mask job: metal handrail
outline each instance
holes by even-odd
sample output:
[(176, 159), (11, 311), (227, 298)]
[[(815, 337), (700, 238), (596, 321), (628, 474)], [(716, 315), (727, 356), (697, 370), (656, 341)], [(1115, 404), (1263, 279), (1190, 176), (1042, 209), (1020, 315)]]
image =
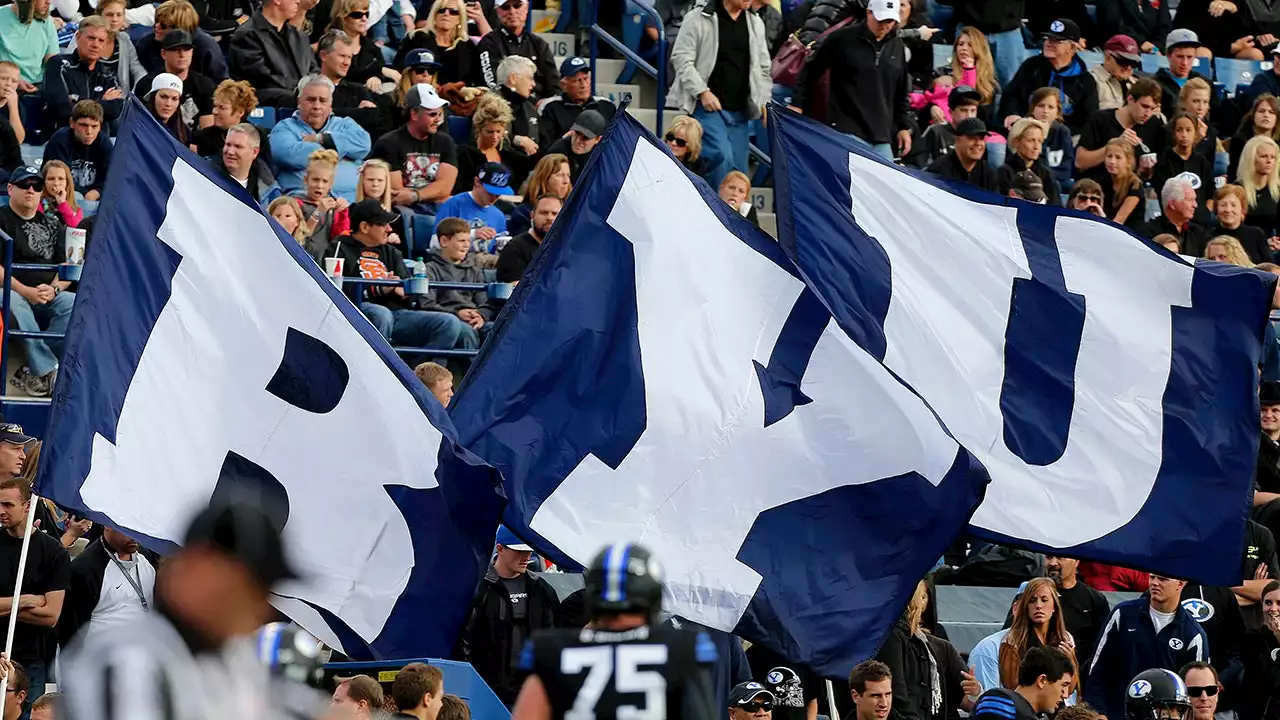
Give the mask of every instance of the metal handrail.
[(648, 0), (633, 0), (653, 21), (658, 33), (657, 67), (649, 63), (600, 26), (598, 22), (598, 13), (601, 0), (594, 0), (590, 6), (590, 16), (588, 26), (590, 33), (590, 55), (592, 86), (592, 95), (596, 92), (597, 75), (598, 41), (602, 40), (620, 54), (656, 80), (656, 115), (655, 134), (662, 138), (663, 132), (663, 115), (667, 87), (666, 76), (667, 40), (665, 36), (665, 27), (660, 14), (653, 7)]

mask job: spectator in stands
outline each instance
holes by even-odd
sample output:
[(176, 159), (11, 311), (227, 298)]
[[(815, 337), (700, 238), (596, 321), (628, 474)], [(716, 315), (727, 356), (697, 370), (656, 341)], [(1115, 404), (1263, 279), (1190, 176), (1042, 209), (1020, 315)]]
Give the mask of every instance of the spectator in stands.
[(440, 710), (444, 693), (444, 679), (440, 668), (416, 661), (401, 668), (392, 684), (391, 693), (398, 716), (405, 716), (423, 720), (436, 720)]
[(1217, 671), (1212, 664), (1202, 662), (1191, 662), (1181, 668), (1179, 673), (1187, 687), (1188, 695), (1191, 703), (1192, 715), (1186, 720), (1213, 720), (1222, 688)]
[(512, 666), (518, 650), (534, 631), (555, 627), (559, 602), (556, 592), (546, 580), (528, 572), (532, 549), (504, 526), (500, 526), (497, 535), (495, 556), (481, 584), (463, 633), (460, 659), (467, 660), (508, 707), (514, 700), (519, 689), (519, 680)]
[(995, 170), (991, 168), (985, 157), (987, 128), (981, 120), (975, 117), (960, 122), (955, 130), (956, 135), (954, 148), (929, 166), (927, 172), (943, 178), (961, 181), (989, 191), (997, 191), (998, 184)]
[(1006, 192), (1009, 197), (1025, 200), (1039, 204), (1046, 204), (1047, 200), (1044, 190), (1044, 185), (1038, 176), (1033, 171), (1025, 170), (1013, 175)]
[(1245, 92), (1237, 88), (1236, 93), (1237, 97), (1256, 97), (1263, 94), (1280, 95), (1280, 69), (1275, 62), (1275, 56), (1280, 54), (1280, 43), (1271, 52), (1273, 62), (1271, 70), (1257, 73)]
[(443, 698), (440, 710), (437, 716), (437, 720), (471, 720), (471, 713), (466, 701), (455, 695), (450, 694), (446, 694)]
[[(985, 686), (1012, 689), (1017, 687), (1018, 676), (1017, 669), (1030, 649), (1039, 646), (1053, 647), (1063, 652), (1071, 662), (1074, 676), (1079, 674), (1073, 669), (1076, 665), (1075, 640), (1066, 628), (1064, 615), (1054, 581), (1048, 578), (1034, 578), (1028, 582), (1014, 605), (1012, 623), (999, 643), (997, 659), (998, 671), (997, 683), (988, 685), (985, 669), (977, 669), (977, 659), (972, 658), (979, 682)], [(1069, 687), (1074, 692), (1074, 681)]]
[(971, 716), (975, 720), (1031, 720), (1051, 713), (1060, 706), (1069, 694), (1076, 681), (1076, 669), (1073, 661), (1060, 650), (1053, 647), (1036, 647), (1030, 649), (1022, 659), (1016, 673), (1015, 688), (995, 687), (987, 690), (978, 698)]
[[(64, 223), (41, 212), (44, 183), (39, 169), (25, 165), (12, 173), (9, 179), (7, 204), (0, 208), (0, 226), (13, 240), (13, 263), (56, 264), (65, 262)], [(66, 333), (76, 295), (66, 290), (71, 283), (57, 278), (57, 271), (13, 271), (11, 281), (10, 312), (19, 330)], [(50, 395), (64, 340), (23, 339), (29, 365), (19, 370), (12, 381), (33, 396), (46, 397)]]
[(476, 174), (471, 191), (456, 194), (440, 205), (437, 213), (440, 218), (461, 218), (469, 223), (477, 252), (495, 253), (495, 238), (506, 235), (506, 217), (496, 205), (499, 197), (514, 194), (510, 184), (510, 170), (499, 163), (488, 162), (484, 164)]
[(1167, 118), (1172, 116), (1176, 109), (1178, 96), (1182, 86), (1191, 78), (1205, 78), (1199, 73), (1194, 71), (1193, 67), (1197, 62), (1197, 53), (1201, 46), (1197, 34), (1190, 29), (1178, 29), (1168, 33), (1165, 50), (1169, 63), (1168, 67), (1160, 68), (1153, 77), (1160, 85), (1163, 91), (1161, 102), (1161, 112)]
[(530, 59), (516, 55), (505, 57), (497, 70), (500, 86), (498, 92), (499, 96), (508, 103), (512, 114), (510, 129), (513, 145), (529, 156), (537, 155), (539, 147), (538, 140), (540, 136), (539, 121), (534, 103), (530, 98), (533, 88), (536, 67)]
[(1111, 37), (1103, 46), (1104, 59), (1102, 64), (1092, 67), (1089, 71), (1093, 77), (1098, 90), (1099, 110), (1112, 110), (1120, 108), (1125, 104), (1129, 86), (1133, 79), (1133, 73), (1141, 64), (1140, 50), (1136, 41), (1127, 35), (1119, 34)]
[(444, 407), (448, 406), (454, 394), (452, 373), (442, 365), (432, 362), (424, 362), (414, 367), (414, 373), (423, 384)]
[[(563, 206), (563, 200), (555, 194), (546, 194), (538, 197), (531, 220), (533, 225), (525, 232), (516, 236), (501, 249), (496, 266), (496, 278), (498, 282), (514, 283), (520, 280), (541, 243), (553, 225)], [(1276, 427), (1280, 436), (1280, 423)]]
[(336, 151), (328, 149), (321, 149), (313, 152), (309, 158), (303, 178), (304, 187), (289, 194), (299, 200), (307, 239), (303, 246), (319, 264), (323, 262), (323, 255), (330, 243), (331, 239), (347, 233), (351, 229), (347, 211), (349, 203), (344, 198), (335, 196), (332, 192), (339, 161)]
[(484, 83), (496, 92), (503, 80), (498, 73), (500, 62), (509, 55), (523, 56), (534, 62), (536, 67), (533, 97), (540, 99), (551, 95), (559, 82), (559, 77), (550, 46), (540, 36), (525, 31), (529, 6), (528, 0), (500, 0), (496, 7), (499, 26), (483, 37), (477, 45), (478, 60)]
[(306, 224), (303, 220), (301, 207), (298, 199), (287, 196), (281, 196), (271, 201), (267, 206), (267, 213), (276, 220), (287, 233), (305, 247), (306, 242), (309, 236)]
[(600, 113), (607, 123), (613, 118), (616, 108), (608, 98), (592, 95), (590, 64), (586, 58), (574, 56), (565, 59), (560, 65), (560, 94), (544, 100), (538, 106), (540, 136), (539, 145), (546, 146), (567, 134), (581, 112), (590, 109)]
[[(429, 253), (426, 259), (426, 276), (433, 282), (470, 283), (486, 284), (485, 272), (475, 263), (475, 254), (470, 252), (472, 247), (472, 226), (467, 220), (455, 217), (445, 217), (435, 227), (440, 250)], [(436, 300), (445, 311), (453, 313), (466, 324), (460, 339), (462, 347), (477, 348), (491, 328), (493, 309), (488, 306), (487, 291), (483, 290), (435, 290)]]
[(1069, 208), (1094, 214), (1100, 217), (1105, 217), (1105, 212), (1102, 204), (1104, 197), (1102, 186), (1092, 179), (1084, 178), (1073, 185), (1067, 204)]
[(5, 677), (10, 678), (3, 705), (3, 720), (22, 720), (30, 693), (31, 686), (24, 667), (20, 662), (11, 662), (6, 659), (0, 658), (0, 672), (3, 672)]
[(255, 5), (249, 0), (193, 0), (200, 17), (199, 28), (220, 42), (224, 42), (238, 27), (253, 15)]
[[(1206, 586), (1188, 582), (1180, 593), (1180, 602), (1200, 626), (1208, 641), (1206, 660), (1210, 655), (1225, 685), (1232, 690), (1223, 700), (1221, 710), (1225, 712), (1235, 709), (1237, 695), (1244, 672), (1243, 648), (1246, 634), (1245, 620), (1233, 588), (1224, 586)], [(1225, 236), (1221, 241), (1227, 250), (1225, 259), (1210, 258), (1226, 263), (1248, 268), (1252, 266), (1235, 240)], [(1270, 343), (1276, 343), (1274, 334), (1268, 333)]]
[(1061, 111), (1066, 123), (1074, 133), (1080, 132), (1088, 120), (1098, 110), (1098, 91), (1093, 78), (1083, 61), (1077, 55), (1082, 34), (1079, 27), (1073, 20), (1054, 20), (1043, 40), (1043, 55), (1029, 57), (1021, 66), (1012, 80), (1005, 86), (998, 113), (1005, 128), (1009, 128), (1030, 110), (1029, 99), (1034, 91), (1043, 87), (1054, 87), (1060, 91)]
[(986, 122), (993, 122), (995, 117), (995, 104), (1000, 88), (996, 80), (996, 73), (990, 47), (984, 35), (974, 27), (967, 27), (958, 33), (954, 47), (951, 70), (956, 87), (965, 86), (972, 88), (979, 94), (979, 116)]
[(61, 161), (51, 160), (44, 164), (42, 171), (45, 187), (42, 199), (42, 211), (61, 221), (68, 227), (78, 227), (85, 213), (78, 207), (76, 200), (76, 189), (69, 167)]
[(1072, 174), (1074, 168), (1075, 148), (1070, 130), (1062, 121), (1060, 110), (1060, 94), (1055, 88), (1047, 87), (1038, 90), (1032, 94), (1030, 103), (1031, 107), (1030, 116), (1039, 121), (1048, 129), (1042, 153), (1045, 163), (1051, 170), (1060, 188), (1070, 187), (1073, 179)]
[(380, 137), (392, 128), (393, 103), (390, 97), (347, 78), (355, 52), (355, 45), (352, 37), (342, 30), (330, 30), (321, 36), (317, 48), (321, 74), (335, 84), (333, 96), (333, 114), (352, 119), (372, 137)]
[[(1023, 63), (1026, 53), (1022, 32), (1022, 21), (1025, 16), (1025, 0), (955, 0), (953, 4), (958, 30), (962, 27), (974, 27), (984, 35), (992, 53), (997, 81), (1000, 87), (1007, 87)], [(1040, 83), (1036, 88), (1048, 83)]]
[(533, 168), (533, 161), (529, 155), (512, 145), (508, 138), (512, 120), (511, 107), (505, 100), (493, 93), (486, 93), (478, 102), (472, 118), (473, 143), (458, 148), (458, 174), (454, 190), (455, 194), (465, 192), (471, 188), (478, 173), (488, 163), (500, 163), (512, 172), (511, 187), (520, 187)]
[[(162, 43), (163, 72), (179, 78), (182, 82), (179, 117), (189, 133), (214, 125), (213, 100), (215, 85), (211, 79), (192, 69), (194, 47), (192, 36), (184, 30), (176, 29), (166, 33)], [(135, 94), (145, 94), (157, 75), (153, 74), (142, 79), (135, 90)]]
[(128, 88), (121, 88), (115, 72), (100, 60), (105, 56), (110, 40), (110, 31), (106, 20), (98, 16), (89, 16), (82, 21), (76, 34), (77, 46), (76, 52), (51, 58), (46, 65), (43, 92), (49, 112), (59, 126), (66, 125), (71, 118), (73, 105), (83, 99), (96, 100), (102, 105), (106, 119), (110, 121), (118, 117), (123, 108), (123, 97)]
[[(664, 136), (664, 142), (675, 157), (686, 169), (701, 177), (711, 170), (702, 153), (702, 126), (696, 119), (686, 115), (680, 115), (673, 119)], [(566, 183), (569, 178), (566, 173)]]
[(1163, 187), (1164, 183), (1173, 176), (1185, 174), (1192, 178), (1197, 190), (1197, 207), (1194, 220), (1203, 225), (1209, 225), (1213, 201), (1214, 176), (1212, 159), (1196, 151), (1200, 138), (1198, 121), (1189, 114), (1179, 111), (1170, 120), (1166, 129), (1169, 145), (1160, 154), (1152, 174), (1152, 186)]
[(60, 53), (55, 24), (49, 17), (51, 0), (33, 0), (29, 3), (14, 3), (0, 9), (0, 60), (14, 63), (20, 70), (18, 89), (23, 94), (35, 93), (44, 80), (46, 64)]
[(725, 176), (718, 189), (719, 196), (736, 212), (751, 222), (754, 226), (759, 227), (759, 221), (755, 206), (750, 201), (751, 186), (749, 178), (743, 173), (734, 171)]
[(1272, 95), (1262, 95), (1255, 99), (1241, 122), (1240, 127), (1230, 140), (1229, 147), (1229, 162), (1227, 175), (1229, 179), (1237, 178), (1241, 154), (1248, 141), (1255, 136), (1266, 136), (1280, 143), (1280, 125), (1277, 121), (1280, 116), (1280, 99)]
[(361, 165), (358, 177), (356, 200), (373, 199), (378, 200), (387, 211), (392, 210), (392, 198), (390, 180), (391, 170), (389, 164), (382, 160), (370, 159)]
[(68, 596), (57, 628), (59, 645), (65, 648), (79, 635), (95, 634), (112, 628), (135, 627), (154, 603), (155, 567), (133, 538), (110, 527), (105, 527), (100, 538), (94, 541), (70, 563)]
[(25, 164), (21, 152), (21, 143), (11, 126), (0, 117), (0, 182), (7, 182), (10, 173)]
[(940, 679), (935, 670), (937, 665), (921, 627), (921, 621), (927, 601), (927, 584), (921, 581), (906, 609), (891, 629), (875, 659), (889, 667), (892, 677), (893, 706), (889, 718), (932, 718), (932, 704), (935, 688), (939, 701), (941, 692)]
[[(567, 136), (561, 138), (543, 150), (546, 154), (563, 154), (568, 160), (571, 181), (576, 182), (585, 166), (591, 152), (599, 142), (606, 126), (603, 117), (595, 110), (586, 110), (581, 113)], [(714, 170), (706, 176), (709, 183), (715, 175)]]
[(1149, 593), (1137, 599), (1117, 604), (1112, 610), (1090, 666), (1085, 686), (1085, 699), (1096, 709), (1108, 717), (1123, 717), (1124, 699), (1131, 678), (1146, 669), (1159, 668), (1175, 670), (1192, 661), (1210, 661), (1208, 637), (1190, 613), (1179, 603), (1184, 581), (1151, 574)]
[[(1244, 617), (1246, 625), (1250, 629), (1260, 627), (1262, 622), (1262, 592), (1274, 576), (1280, 576), (1280, 558), (1277, 554), (1275, 539), (1269, 528), (1250, 519), (1246, 524), (1246, 543), (1242, 583), (1232, 589)], [(1270, 262), (1253, 264), (1255, 270), (1280, 275), (1280, 266)]]
[(266, 206), (283, 193), (269, 167), (261, 160), (259, 147), (260, 137), (257, 128), (247, 123), (240, 123), (228, 129), (221, 153), (215, 168), (220, 169), (228, 177), (244, 187), (259, 204)]
[[(431, 295), (407, 295), (404, 287), (370, 286), (364, 289), (359, 305), (361, 310), (380, 333), (394, 345), (451, 349), (457, 345), (464, 324), (456, 316), (442, 311)], [(345, 276), (377, 280), (405, 279), (409, 276), (400, 250), (394, 246), (390, 225), (397, 213), (384, 210), (376, 200), (368, 199), (352, 204), (348, 210), (351, 233), (335, 238), (324, 256), (344, 258), (343, 271)]]
[(236, 79), (249, 81), (256, 91), (260, 103), (267, 106), (287, 108), (295, 108), (299, 82), (316, 71), (317, 63), (306, 36), (288, 21), (297, 13), (298, 0), (265, 0), (261, 9), (232, 34), (228, 56), (231, 74)]
[(951, 115), (950, 122), (934, 123), (927, 128), (918, 142), (913, 142), (912, 164), (918, 167), (927, 167), (952, 151), (955, 145), (956, 135), (956, 127), (966, 119), (978, 117), (981, 100), (981, 94), (971, 86), (961, 85), (952, 89), (948, 95), (948, 105)]
[[(814, 53), (802, 71), (792, 102), (810, 115), (824, 116), (833, 127), (871, 146), (885, 160), (893, 160), (895, 151), (904, 156), (910, 152), (914, 125), (910, 112), (909, 97), (910, 83), (904, 43), (895, 32), (898, 20), (897, 0), (872, 0), (867, 9), (865, 21), (852, 24), (831, 34)], [(818, 82), (829, 72), (830, 92), (826, 107), (816, 106)], [(693, 116), (703, 123), (706, 138), (712, 137), (706, 123), (715, 121), (696, 112)], [(716, 184), (724, 173), (713, 173), (708, 182)], [(742, 159), (744, 167), (731, 169), (745, 170), (745, 154)]]
[(1269, 245), (1267, 236), (1261, 229), (1245, 223), (1245, 211), (1248, 206), (1247, 192), (1240, 185), (1228, 184), (1216, 191), (1214, 206), (1217, 222), (1209, 231), (1209, 235), (1215, 237), (1223, 235), (1234, 237), (1241, 245), (1253, 263), (1268, 262), (1272, 259), (1272, 250)]
[(4, 143), (0, 148), (4, 153), (0, 158), (0, 166), (10, 170), (14, 167), (3, 164), (7, 157), (10, 142), (16, 146), (25, 140), (25, 128), (22, 122), (19, 96), (18, 91), (21, 75), (19, 67), (13, 62), (5, 60), (0, 62), (0, 126), (5, 136), (0, 138), (0, 142)]
[(161, 53), (164, 36), (171, 30), (179, 29), (188, 33), (192, 38), (195, 49), (191, 67), (215, 82), (220, 82), (228, 77), (228, 65), (220, 46), (210, 35), (199, 29), (199, 14), (189, 0), (166, 0), (155, 9), (155, 22), (153, 34), (140, 39), (136, 46), (140, 62), (150, 74), (163, 72), (164, 63)]
[(1217, 154), (1221, 147), (1217, 131), (1210, 122), (1209, 117), (1211, 106), (1212, 89), (1207, 81), (1201, 78), (1191, 78), (1183, 86), (1179, 93), (1178, 102), (1179, 110), (1190, 115), (1196, 122), (1199, 141), (1195, 147), (1196, 153), (1203, 156), (1210, 161), (1211, 171), (1216, 163)]
[[(730, 170), (748, 171), (749, 123), (760, 116), (771, 95), (768, 49), (760, 17), (746, 11), (746, 0), (712, 0), (686, 18), (671, 51), (671, 64), (675, 78), (668, 96), (670, 102), (699, 121), (703, 128), (703, 152), (712, 168), (706, 180), (716, 187)], [(806, 72), (815, 63), (823, 64), (821, 49), (806, 65)], [(897, 13), (895, 6), (887, 32), (896, 25)], [(901, 56), (901, 41), (897, 41), (902, 68), (905, 73), (905, 58)], [(602, 130), (604, 124), (603, 115), (596, 111)], [(825, 41), (820, 48), (830, 48), (834, 43)], [(902, 101), (905, 115), (906, 102), (905, 87)], [(574, 127), (581, 125), (585, 110)], [(548, 148), (547, 152), (564, 152)]]
[(1161, 234), (1152, 238), (1152, 242), (1163, 247), (1171, 252), (1177, 254), (1181, 254), (1181, 249), (1179, 241), (1177, 237), (1169, 234)]
[(93, 100), (81, 100), (72, 109), (70, 127), (61, 128), (52, 134), (44, 149), (43, 162), (60, 161), (70, 167), (76, 185), (86, 200), (99, 201), (111, 158), (112, 147), (102, 135), (104, 116), (102, 105)]
[[(109, 32), (107, 49), (99, 63), (115, 73), (120, 88), (125, 89), (133, 88), (140, 78), (146, 75), (146, 71), (138, 57), (137, 52), (127, 31), (126, 14), (126, 0), (100, 0), (96, 7), (96, 13), (106, 20)], [(77, 38), (73, 37), (66, 53), (75, 53), (78, 47)]]
[(1269, 237), (1277, 236), (1277, 216), (1279, 212), (1277, 204), (1280, 199), (1280, 165), (1276, 162), (1280, 148), (1274, 140), (1265, 136), (1257, 136), (1245, 143), (1236, 177), (1237, 183), (1244, 188), (1248, 204), (1245, 223), (1259, 228)]
[(372, 720), (375, 714), (382, 710), (385, 702), (383, 690), (379, 682), (366, 675), (358, 675), (339, 681), (332, 695), (331, 705), (340, 706), (359, 720)]
[(1209, 237), (1204, 227), (1193, 221), (1197, 203), (1196, 190), (1188, 179), (1176, 176), (1165, 183), (1161, 191), (1161, 197), (1163, 212), (1147, 223), (1141, 234), (1149, 238), (1166, 232), (1177, 237), (1183, 253), (1196, 258), (1202, 254)]
[(893, 702), (892, 675), (890, 668), (882, 662), (871, 660), (860, 663), (854, 668), (849, 677), (848, 685), (856, 710), (856, 720), (887, 720), (890, 714)]
[(181, 115), (181, 102), (183, 87), (181, 79), (169, 73), (160, 73), (153, 78), (149, 90), (144, 97), (144, 103), (158, 122), (165, 127), (172, 136), (185, 146), (189, 141), (189, 133)]
[[(1114, 140), (1120, 141), (1129, 147), (1135, 156), (1157, 154), (1164, 149), (1164, 130), (1162, 120), (1157, 116), (1160, 110), (1162, 93), (1160, 86), (1150, 78), (1136, 80), (1129, 88), (1125, 105), (1115, 110), (1101, 110), (1094, 114), (1083, 127), (1075, 157), (1075, 167), (1085, 175), (1103, 182), (1107, 173), (1103, 167), (1107, 144)], [(1151, 171), (1149, 166), (1141, 169), (1145, 172)], [(1149, 161), (1154, 165), (1155, 157)]]
[(1203, 257), (1210, 260), (1245, 267), (1252, 267), (1253, 265), (1240, 243), (1231, 236), (1219, 236), (1210, 240), (1205, 247)]
[(323, 75), (308, 75), (298, 83), (298, 110), (290, 117), (278, 123), (270, 132), (274, 169), (283, 191), (291, 192), (302, 187), (302, 177), (312, 153), (323, 148), (333, 149), (339, 154), (340, 162), (333, 192), (351, 202), (354, 198), (358, 163), (370, 153), (370, 137), (353, 119), (335, 116), (332, 111), (334, 83)]
[(54, 692), (45, 694), (32, 703), (29, 720), (58, 720), (55, 709), (62, 706), (61, 693)]
[[(1242, 717), (1271, 719), (1275, 716), (1273, 707), (1280, 692), (1280, 580), (1271, 580), (1262, 591), (1262, 625), (1246, 634), (1244, 649), (1245, 674), (1239, 708)], [(1211, 685), (1201, 679), (1202, 687)], [(1193, 697), (1193, 708), (1197, 698)]]
[(997, 191), (1002, 194), (1007, 194), (1014, 178), (1018, 173), (1030, 170), (1040, 179), (1046, 201), (1050, 205), (1061, 206), (1062, 200), (1060, 189), (1051, 171), (1042, 158), (1043, 145), (1046, 133), (1046, 127), (1036, 119), (1029, 117), (1021, 120), (1010, 129), (1008, 141), (1010, 152), (1006, 153), (1004, 165), (997, 171)]
[(1245, 58), (1263, 61), (1265, 50), (1258, 48), (1253, 34), (1247, 27), (1247, 18), (1242, 17), (1241, 9), (1248, 15), (1248, 6), (1234, 0), (1182, 0), (1176, 7), (1177, 11), (1173, 18), (1173, 28), (1178, 29), (1195, 29), (1203, 46), (1198, 51), (1199, 57)]
[(482, 86), (484, 82), (477, 56), (477, 48), (468, 38), (466, 18), (469, 7), (461, 0), (435, 0), (431, 5), (424, 26), (412, 32), (402, 41), (394, 62), (395, 67), (407, 69), (412, 66), (406, 59), (409, 53), (418, 49), (428, 50), (439, 65), (437, 80), (442, 86), (460, 82), (467, 86)]
[[(49, 669), (45, 660), (45, 649), (52, 648), (56, 637), (54, 630), (62, 611), (70, 577), (70, 564), (67, 552), (57, 540), (44, 533), (33, 533), (30, 538), (31, 546), (27, 553), (19, 611), (11, 656), (14, 662), (21, 663), (26, 670), (32, 691), (31, 700), (44, 694)], [(29, 482), (22, 478), (9, 478), (0, 483), (0, 523), (5, 531), (0, 536), (0, 578), (9, 583), (15, 583), (22, 550), (27, 513), (34, 511), (31, 505), (32, 494)]]
[(541, 158), (521, 191), (524, 200), (513, 208), (508, 219), (508, 232), (514, 236), (529, 230), (537, 199), (549, 194), (554, 195), (564, 201), (568, 196), (572, 188), (568, 160), (563, 154), (548, 154)]
[[(250, 115), (257, 106), (257, 96), (252, 86), (246, 81), (224, 80), (218, 85), (213, 94), (212, 113), (214, 123), (196, 131), (192, 139), (196, 147), (197, 154), (207, 157), (219, 156), (229, 128), (247, 122)], [(261, 151), (259, 157), (269, 164), (270, 156), (267, 131), (258, 127)]]
[(434, 210), (435, 204), (447, 199), (452, 192), (457, 173), (457, 150), (453, 139), (445, 132), (438, 132), (444, 121), (444, 109), (449, 103), (438, 96), (434, 87), (428, 84), (419, 84), (410, 89), (406, 96), (405, 107), (409, 115), (407, 124), (377, 139), (370, 156), (387, 162), (391, 168), (391, 185), (394, 203), (399, 206), (416, 207), (426, 210)]
[(1165, 40), (1172, 27), (1172, 20), (1168, 4), (1157, 0), (1101, 0), (1097, 4), (1097, 22), (1102, 36), (1124, 35), (1132, 38), (1140, 45), (1141, 52), (1150, 53), (1156, 52), (1164, 46)]
[(368, 36), (370, 0), (336, 0), (333, 4), (328, 25), (328, 31), (342, 30), (352, 42), (355, 51), (345, 78), (351, 82), (363, 85), (373, 92), (381, 92), (383, 80), (389, 80), (394, 83), (400, 80), (400, 72), (386, 67), (381, 48)]
[(1046, 556), (1046, 571), (1049, 578), (1053, 580), (1058, 593), (1059, 605), (1066, 630), (1075, 644), (1075, 657), (1086, 664), (1092, 659), (1097, 643), (1110, 609), (1107, 599), (1099, 592), (1080, 581), (1077, 575), (1079, 564), (1078, 559), (1062, 556)]

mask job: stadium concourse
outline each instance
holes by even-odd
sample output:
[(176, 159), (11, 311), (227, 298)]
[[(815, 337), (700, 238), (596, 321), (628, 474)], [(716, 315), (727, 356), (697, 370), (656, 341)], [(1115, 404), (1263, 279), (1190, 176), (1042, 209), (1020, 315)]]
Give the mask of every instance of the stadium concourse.
[[(446, 408), (508, 298), (562, 214), (609, 125), (621, 108), (658, 136), (689, 177), (701, 178), (729, 209), (773, 237), (778, 233), (767, 107), (790, 106), (894, 164), (993, 193), (1105, 217), (1178, 254), (1280, 274), (1280, 11), (1270, 0), (1100, 0), (1096, 3), (1005, 0), (484, 0), (233, 0), (227, 1), (23, 0), (0, 7), (0, 230), (6, 235), (5, 412), (0, 435), (0, 585), (13, 585), (24, 565), (3, 717), (216, 717), (181, 708), (186, 677), (159, 668), (58, 663), (63, 647), (145, 634), (159, 653), (192, 654), (182, 634), (232, 654), (235, 638), (252, 629), (258, 652), (227, 660), (231, 687), (265, 660), (285, 687), (274, 696), (287, 710), (321, 715), (327, 702), (360, 718), (394, 713), (423, 719), (504, 717), (545, 660), (521, 652), (538, 630), (581, 628), (600, 614), (591, 576), (560, 572), (511, 531), (501, 528), (451, 658), (351, 662), (290, 625), (273, 625), (265, 591), (290, 574), (273, 516), (215, 506), (188, 529), (187, 544), (165, 568), (147, 543), (31, 496), (84, 262), (91, 257), (105, 184), (137, 159), (113, 150), (133, 99), (210, 174), (245, 191), (347, 295)], [(1238, 585), (1208, 586), (1122, 567), (961, 538), (924, 579), (873, 661), (840, 678), (724, 632), (695, 629), (696, 644), (671, 643), (706, 667), (717, 713), (734, 719), (856, 714), (860, 720), (945, 720), (966, 714), (1010, 717), (1054, 711), (1064, 719), (1272, 719), (1280, 692), (1280, 574), (1274, 537), (1280, 525), (1280, 350), (1268, 325), (1262, 350), (1257, 478)], [(105, 706), (66, 708), (56, 691), (78, 669), (93, 676)], [(672, 615), (661, 632), (693, 625)], [(24, 557), (27, 520), (39, 521)], [(545, 678), (550, 706), (563, 700)]]

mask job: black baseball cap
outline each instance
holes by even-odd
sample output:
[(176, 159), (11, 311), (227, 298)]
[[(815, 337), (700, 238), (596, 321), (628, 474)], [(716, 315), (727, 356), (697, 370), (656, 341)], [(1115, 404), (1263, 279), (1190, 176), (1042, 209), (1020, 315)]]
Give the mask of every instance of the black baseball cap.
[(606, 124), (604, 118), (598, 111), (589, 109), (581, 112), (571, 127), (571, 129), (579, 132), (589, 139), (597, 137), (603, 134)]
[(511, 178), (511, 171), (502, 164), (493, 162), (487, 162), (476, 176), (487, 192), (496, 195), (512, 195), (514, 191), (510, 186)]
[(1082, 34), (1079, 26), (1074, 20), (1064, 18), (1055, 20), (1051, 22), (1048, 29), (1043, 35), (1043, 37), (1061, 40), (1068, 40), (1074, 42), (1078, 42), (1081, 38)]
[(33, 440), (33, 438), (26, 435), (21, 425), (16, 423), (7, 422), (0, 418), (0, 442), (20, 445), (24, 445)]
[(1009, 190), (1016, 191), (1021, 198), (1031, 202), (1039, 203), (1046, 200), (1043, 183), (1033, 171), (1025, 170), (1015, 174)]
[(582, 72), (590, 72), (590, 65), (588, 60), (579, 56), (569, 56), (560, 64), (560, 74), (562, 78), (567, 78)]
[(194, 48), (194, 41), (191, 34), (182, 29), (175, 28), (166, 32), (162, 42), (162, 48), (167, 50), (185, 48)]
[(17, 168), (9, 176), (8, 183), (16, 185), (26, 181), (34, 180), (39, 180), (43, 185), (43, 177), (39, 168), (31, 165), (25, 165)]
[(1280, 382), (1270, 381), (1265, 381), (1260, 384), (1259, 393), (1260, 404), (1265, 406), (1274, 405), (1280, 405)]
[(775, 695), (759, 682), (749, 681), (735, 685), (731, 690), (728, 697), (730, 706), (745, 705), (757, 699), (771, 703), (776, 701)]
[(972, 87), (964, 85), (960, 85), (953, 88), (948, 96), (948, 105), (953, 110), (959, 106), (962, 102), (969, 101), (973, 101), (981, 103), (982, 97), (978, 91)]
[(367, 223), (373, 225), (385, 225), (389, 224), (398, 217), (397, 213), (385, 209), (378, 200), (370, 198), (355, 203), (349, 206), (348, 213), (351, 229), (354, 231), (359, 229), (360, 223)]
[(971, 117), (963, 120), (956, 126), (955, 131), (956, 136), (985, 136), (988, 130), (984, 122), (980, 119), (976, 117)]
[(270, 588), (280, 581), (300, 577), (286, 559), (282, 534), (283, 528), (263, 509), (246, 501), (215, 501), (197, 515), (188, 528), (183, 545), (187, 547), (204, 545), (237, 558), (252, 571), (264, 587)]

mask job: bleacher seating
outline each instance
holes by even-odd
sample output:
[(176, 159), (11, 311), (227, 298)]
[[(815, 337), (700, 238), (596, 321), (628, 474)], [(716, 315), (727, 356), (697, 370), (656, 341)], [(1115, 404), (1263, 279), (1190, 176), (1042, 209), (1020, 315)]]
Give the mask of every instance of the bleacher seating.
[(277, 112), (275, 108), (271, 107), (257, 107), (249, 113), (248, 120), (254, 125), (268, 131), (275, 126), (277, 119)]

